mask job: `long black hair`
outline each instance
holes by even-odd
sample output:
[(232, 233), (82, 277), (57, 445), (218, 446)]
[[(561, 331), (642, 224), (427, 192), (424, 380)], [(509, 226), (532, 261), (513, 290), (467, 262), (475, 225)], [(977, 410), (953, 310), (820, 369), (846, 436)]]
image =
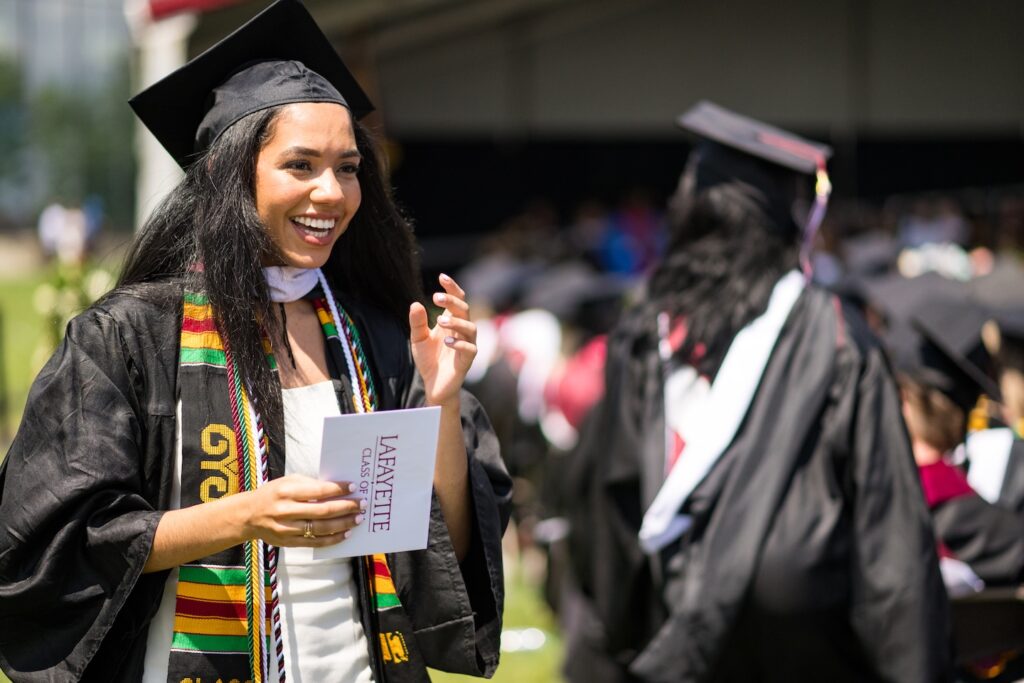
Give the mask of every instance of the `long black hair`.
[[(678, 354), (688, 362), (694, 362), (701, 372), (714, 376), (734, 336), (747, 324), (765, 312), (774, 285), (781, 276), (798, 265), (799, 239), (795, 224), (781, 225), (772, 216), (760, 191), (742, 182), (724, 182), (697, 192), (693, 190), (693, 167), (691, 163), (669, 205), (671, 237), (666, 257), (659, 263), (651, 278), (647, 305), (651, 317), (664, 310), (672, 317), (684, 316), (688, 335)], [(698, 356), (693, 352), (702, 346), (704, 351)]]
[[(209, 298), (219, 332), (230, 350), (235, 364), (271, 427), (279, 426), (280, 394), (262, 345), (263, 334), (278, 340), (281, 334), (262, 271), (263, 263), (282, 261), (257, 213), (255, 198), (257, 156), (272, 136), (283, 106), (255, 112), (233, 124), (189, 166), (183, 179), (150, 216), (129, 251), (116, 289), (136, 289), (174, 277), (184, 278), (186, 285), (204, 291)], [(418, 260), (411, 225), (393, 201), (378, 144), (366, 128), (353, 119), (355, 142), (363, 157), (358, 175), (363, 199), (344, 234), (337, 240), (323, 270), (333, 286), (355, 300), (366, 302), (388, 313), (406, 330), (408, 305), (423, 298), (418, 273)]]

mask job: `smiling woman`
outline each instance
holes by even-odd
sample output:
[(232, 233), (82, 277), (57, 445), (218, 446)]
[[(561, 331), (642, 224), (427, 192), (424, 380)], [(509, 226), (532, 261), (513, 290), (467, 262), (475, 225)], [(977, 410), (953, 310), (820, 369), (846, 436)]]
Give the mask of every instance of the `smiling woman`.
[[(298, 0), (279, 0), (235, 33), (132, 100), (137, 114), (185, 170), (185, 177), (149, 219), (133, 245), (116, 289), (71, 322), (64, 342), (34, 384), (18, 435), (0, 472), (0, 623), (20, 625), (0, 632), (0, 667), (15, 680), (109, 680), (160, 683), (194, 680), (253, 680), (428, 681), (427, 667), (490, 676), (497, 665), (503, 594), (500, 545), (511, 489), (490, 424), (474, 398), (460, 388), (476, 351), (476, 333), (461, 286), (443, 274), (433, 302), (445, 311), (431, 328), (423, 305), (411, 228), (391, 199), (376, 144), (358, 118), (373, 107)], [(318, 480), (319, 438), (327, 415), (437, 405), (441, 414), (428, 545), (426, 550), (343, 560), (313, 559), (312, 548), (344, 543), (367, 509), (348, 482)]]

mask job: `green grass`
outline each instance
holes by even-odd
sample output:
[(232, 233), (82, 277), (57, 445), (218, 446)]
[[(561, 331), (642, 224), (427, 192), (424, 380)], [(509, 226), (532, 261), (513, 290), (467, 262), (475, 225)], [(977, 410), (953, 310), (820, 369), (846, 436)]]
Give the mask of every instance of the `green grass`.
[(4, 386), (0, 388), (6, 392), (6, 408), (0, 418), (0, 441), (4, 447), (0, 455), (0, 460), (6, 452), (6, 445), (13, 434), (21, 415), (31, 382), (40, 369), (36, 351), (43, 337), (43, 316), (33, 307), (33, 297), (37, 288), (46, 278), (46, 274), (40, 273), (28, 277), (0, 281), (0, 315), (2, 319), (2, 332), (0, 340)]

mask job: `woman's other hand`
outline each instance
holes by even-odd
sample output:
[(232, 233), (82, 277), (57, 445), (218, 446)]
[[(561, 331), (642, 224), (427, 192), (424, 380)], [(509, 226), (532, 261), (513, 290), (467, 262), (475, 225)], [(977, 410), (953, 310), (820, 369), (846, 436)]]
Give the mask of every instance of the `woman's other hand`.
[(429, 328), (427, 312), (421, 303), (413, 303), (409, 310), (410, 338), (414, 362), (423, 380), (427, 405), (443, 405), (458, 401), (458, 396), (467, 372), (476, 356), (476, 325), (469, 320), (469, 309), (463, 289), (449, 276), (442, 274), (438, 279), (444, 291), (435, 293), (432, 298), (435, 304), (444, 308), (433, 329)]
[(344, 540), (350, 531), (364, 520), (366, 501), (341, 497), (352, 495), (353, 489), (348, 482), (323, 481), (300, 475), (289, 475), (268, 482), (255, 491), (247, 502), (243, 526), (245, 539), (258, 538), (274, 546), (293, 547), (319, 547), (333, 545)]
[(158, 524), (151, 551), (143, 572), (154, 572), (191, 562), (258, 537), (274, 546), (297, 547), (319, 547), (337, 544), (346, 538), (348, 532), (360, 523), (365, 512), (365, 503), (358, 499), (341, 499), (352, 494), (350, 483), (322, 481), (301, 475), (289, 475), (266, 483), (255, 491), (235, 494), (209, 502), (166, 512)]

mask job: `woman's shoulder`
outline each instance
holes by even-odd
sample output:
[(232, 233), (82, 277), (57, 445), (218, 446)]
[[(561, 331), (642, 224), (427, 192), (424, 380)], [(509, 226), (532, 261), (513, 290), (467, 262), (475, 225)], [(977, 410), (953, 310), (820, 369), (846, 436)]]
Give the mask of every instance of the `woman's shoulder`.
[(807, 288), (804, 294), (804, 299), (811, 315), (826, 316), (833, 321), (829, 324), (834, 326), (837, 346), (860, 358), (879, 352), (882, 348), (881, 343), (856, 305), (826, 288), (814, 285)]
[(853, 303), (824, 288), (813, 286), (808, 288), (804, 296), (809, 316), (817, 318), (821, 329), (828, 328), (828, 341), (835, 344), (836, 385), (842, 387), (854, 387), (865, 381), (876, 382), (880, 379), (893, 376), (887, 351), (857, 306)]
[(104, 295), (93, 304), (92, 308), (116, 317), (144, 314), (159, 315), (169, 310), (180, 308), (185, 284), (180, 278), (169, 278), (156, 281), (119, 286)]
[(95, 340), (96, 338), (109, 339), (115, 336), (130, 350), (156, 350), (177, 346), (183, 286), (180, 280), (168, 279), (159, 281), (119, 287), (107, 293), (71, 321), (68, 326), (67, 335), (73, 341)]

